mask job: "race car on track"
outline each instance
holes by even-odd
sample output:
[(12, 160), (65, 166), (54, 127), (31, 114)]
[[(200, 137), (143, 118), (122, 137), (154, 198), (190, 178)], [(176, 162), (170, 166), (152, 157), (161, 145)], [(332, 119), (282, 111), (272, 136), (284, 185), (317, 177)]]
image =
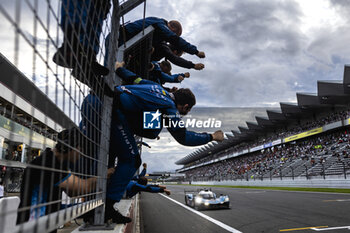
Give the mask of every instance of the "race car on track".
[(217, 195), (209, 189), (200, 189), (196, 191), (184, 191), (185, 193), (185, 201), (186, 205), (187, 205), (194, 208), (198, 210), (205, 209), (213, 209), (226, 208), (230, 208), (230, 203), (229, 196), (221, 194), (219, 196)]

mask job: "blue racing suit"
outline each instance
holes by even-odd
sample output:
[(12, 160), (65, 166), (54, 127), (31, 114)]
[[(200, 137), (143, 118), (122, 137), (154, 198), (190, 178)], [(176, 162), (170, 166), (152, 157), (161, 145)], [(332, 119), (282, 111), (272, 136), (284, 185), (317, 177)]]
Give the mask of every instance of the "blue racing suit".
[(77, 49), (78, 42), (86, 49), (94, 51), (95, 55), (97, 55), (99, 48), (99, 38), (102, 31), (103, 20), (105, 19), (109, 11), (110, 5), (110, 0), (62, 0), (61, 9), (61, 20), (60, 25), (65, 35), (65, 41), (68, 40), (73, 48), (73, 50)]
[(143, 169), (140, 174), (137, 175), (133, 177), (133, 180), (137, 180), (141, 177), (145, 177), (146, 173), (146, 168), (143, 168)]
[(160, 84), (163, 85), (167, 82), (170, 83), (179, 83), (182, 82), (178, 80), (178, 76), (180, 76), (184, 77), (186, 76), (182, 73), (171, 75), (168, 74), (162, 71), (158, 62), (153, 61), (152, 63), (154, 66), (153, 70), (149, 72), (149, 78), (150, 80)]
[[(196, 46), (192, 45), (181, 37), (178, 36), (168, 28), (167, 23), (168, 23), (165, 19), (154, 17), (146, 17), (144, 21), (141, 19), (127, 24), (123, 27), (121, 25), (119, 32), (118, 47), (124, 44), (124, 36), (126, 41), (127, 41), (136, 35), (143, 30), (143, 25), (145, 29), (146, 28), (151, 25), (155, 28), (153, 34), (153, 38), (152, 45), (156, 50), (158, 47), (158, 45), (165, 41), (170, 43), (179, 49), (190, 54), (196, 54), (199, 52)], [(110, 35), (107, 35), (105, 42), (105, 46), (107, 49), (105, 55), (105, 61), (107, 60), (108, 56), (109, 41)]]
[(185, 40), (177, 35), (168, 28), (167, 23), (168, 23), (165, 19), (154, 17), (147, 17), (143, 23), (143, 19), (138, 20), (127, 24), (123, 27), (121, 27), (119, 36), (118, 47), (125, 43), (124, 42), (123, 30), (125, 29), (126, 37), (126, 41), (130, 39), (137, 34), (142, 31), (143, 27), (147, 28), (148, 26), (152, 25), (155, 29), (153, 33), (153, 39), (152, 44), (157, 45), (164, 41), (168, 42), (185, 52), (192, 54), (197, 54), (198, 52), (197, 47), (189, 43)]
[(159, 187), (155, 185), (142, 185), (137, 182), (132, 180), (132, 182), (131, 180), (127, 186), (126, 191), (126, 195), (129, 199), (130, 198), (134, 196), (139, 192), (144, 191), (144, 192), (159, 193), (164, 192), (164, 189)]
[[(186, 130), (178, 125), (180, 118), (174, 101), (170, 94), (158, 84), (148, 80), (144, 80), (137, 78), (136, 82), (139, 85), (133, 85), (119, 86), (115, 88), (117, 95), (114, 99), (112, 113), (109, 158), (109, 167), (113, 167), (116, 156), (119, 160), (114, 173), (111, 177), (110, 182), (107, 188), (107, 198), (117, 201), (121, 199), (129, 182), (133, 177), (136, 171), (141, 164), (141, 159), (134, 136), (136, 134), (138, 136), (155, 139), (162, 130), (162, 123), (160, 128), (156, 129), (143, 129), (143, 115), (145, 111), (155, 111), (159, 110), (162, 114), (166, 114), (166, 117), (171, 124), (167, 129), (171, 134), (180, 144), (190, 146), (196, 146), (206, 144), (212, 140), (212, 135), (205, 133), (198, 133)], [(89, 95), (83, 103), (88, 107), (82, 107), (84, 116), (89, 116), (86, 112), (92, 104), (88, 104), (90, 100), (95, 103), (100, 101), (94, 101), (95, 97)], [(124, 75), (132, 77), (138, 77), (133, 73), (125, 69)]]

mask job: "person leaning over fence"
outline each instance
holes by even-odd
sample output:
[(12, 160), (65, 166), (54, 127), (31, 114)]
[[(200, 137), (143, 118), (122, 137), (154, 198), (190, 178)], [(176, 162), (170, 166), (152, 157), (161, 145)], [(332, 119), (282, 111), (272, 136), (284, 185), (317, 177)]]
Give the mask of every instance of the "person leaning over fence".
[[(115, 94), (113, 102), (112, 115), (110, 130), (109, 167), (115, 166), (115, 159), (118, 158), (118, 162), (114, 173), (111, 177), (110, 181), (107, 187), (106, 202), (106, 220), (111, 219), (115, 222), (122, 223), (123, 220), (118, 219), (116, 211), (113, 207), (114, 203), (119, 202), (123, 195), (128, 184), (141, 164), (141, 159), (135, 139), (134, 135), (153, 139), (157, 138), (163, 127), (160, 123), (158, 128), (150, 129), (143, 129), (143, 115), (145, 111), (154, 111), (156, 117), (164, 114), (171, 124), (167, 129), (176, 140), (181, 144), (187, 146), (197, 146), (206, 144), (213, 140), (220, 141), (224, 140), (223, 132), (220, 130), (212, 134), (204, 133), (198, 133), (186, 130), (186, 128), (179, 126), (180, 119), (180, 115), (186, 115), (196, 103), (194, 94), (188, 89), (180, 89), (173, 93), (169, 93), (157, 83), (139, 78), (137, 75), (119, 66), (116, 72), (119, 73), (119, 69), (123, 69), (128, 72), (122, 72), (118, 75), (126, 75), (122, 78), (129, 79), (134, 78), (134, 85), (119, 86), (115, 88)], [(88, 104), (87, 108), (81, 108), (87, 110), (91, 105), (84, 101), (83, 103)], [(92, 101), (92, 97), (86, 97)]]
[(183, 53), (184, 52), (169, 43), (165, 42), (167, 41), (163, 41), (157, 45), (155, 45), (156, 47), (153, 52), (151, 56), (151, 61), (159, 61), (164, 58), (174, 64), (181, 67), (189, 69), (201, 70), (205, 67), (203, 63), (194, 63), (181, 57)]
[(147, 168), (147, 164), (145, 163), (143, 163), (143, 169), (140, 174), (137, 175), (132, 178), (132, 180), (133, 180), (137, 181), (140, 177), (144, 177), (146, 174)]
[[(151, 63), (151, 68), (149, 72), (149, 78), (150, 80), (160, 84), (163, 85), (166, 83), (180, 83), (185, 79), (183, 78), (187, 78), (191, 77), (189, 72), (176, 74), (172, 75), (170, 73), (172, 68), (170, 63), (167, 61), (163, 61), (159, 63), (155, 61), (154, 61), (152, 62)], [(123, 65), (125, 64), (120, 64)]]
[[(174, 20), (168, 21), (164, 19), (155, 17), (147, 17), (144, 19), (142, 19), (132, 22), (120, 27), (119, 32), (118, 46), (124, 45), (124, 42), (129, 40), (143, 30), (143, 28), (146, 28), (151, 25), (155, 28), (153, 35), (152, 45), (156, 50), (160, 43), (164, 41), (170, 43), (180, 50), (192, 55), (196, 55), (200, 58), (205, 58), (205, 53), (197, 49), (197, 47), (189, 43), (181, 37), (182, 31), (182, 27), (179, 21)], [(109, 34), (106, 39), (106, 48), (108, 48), (109, 38)], [(153, 52), (157, 53), (156, 51)]]
[[(86, 146), (86, 139), (77, 128), (74, 128), (61, 131), (58, 135), (58, 141), (54, 149), (47, 148), (41, 155), (32, 161), (24, 171), (23, 180), (21, 185), (20, 200), (17, 222), (18, 224), (41, 217), (60, 210), (62, 191), (65, 191), (69, 196), (73, 197), (93, 192), (94, 193), (97, 179), (96, 177), (82, 179), (70, 172), (70, 166), (76, 162), (79, 158), (81, 153), (83, 153)], [(113, 168), (108, 170), (108, 177), (114, 172)]]
[(100, 75), (107, 75), (109, 72), (108, 68), (103, 66), (98, 63), (96, 57), (99, 51), (100, 44), (99, 39), (102, 29), (103, 22), (106, 18), (111, 5), (109, 0), (62, 0), (61, 7), (61, 19), (60, 26), (64, 33), (64, 39), (62, 45), (54, 55), (53, 60), (55, 63), (61, 66), (73, 69), (72, 73), (77, 79), (90, 87), (94, 86), (95, 82), (94, 80)]
[(142, 191), (144, 192), (159, 193), (163, 193), (165, 192), (168, 196), (172, 193), (168, 190), (167, 190), (165, 186), (157, 185), (147, 185), (148, 181), (146, 177), (145, 178), (146, 173), (147, 165), (148, 164), (144, 163), (142, 172), (138, 175), (133, 177), (133, 178), (129, 183), (127, 186), (126, 191), (126, 197), (130, 198), (134, 196), (138, 193)]
[(126, 197), (129, 198), (133, 197), (134, 196), (138, 193), (141, 192), (160, 193), (165, 193), (168, 195), (172, 194), (171, 193), (167, 188), (166, 190), (166, 186), (158, 185), (147, 185), (148, 181), (146, 177), (141, 177), (136, 181), (134, 180), (130, 181), (127, 187), (126, 192)]

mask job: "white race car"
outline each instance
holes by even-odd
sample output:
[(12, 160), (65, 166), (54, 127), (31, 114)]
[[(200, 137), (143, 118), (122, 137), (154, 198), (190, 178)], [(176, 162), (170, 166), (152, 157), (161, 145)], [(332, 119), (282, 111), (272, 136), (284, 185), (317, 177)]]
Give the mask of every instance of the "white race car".
[(230, 202), (229, 197), (230, 196), (221, 194), (218, 197), (215, 193), (208, 189), (199, 189), (201, 190), (193, 191), (184, 191), (185, 193), (185, 201), (186, 205), (190, 206), (198, 210), (205, 209), (213, 209), (226, 208), (230, 208)]

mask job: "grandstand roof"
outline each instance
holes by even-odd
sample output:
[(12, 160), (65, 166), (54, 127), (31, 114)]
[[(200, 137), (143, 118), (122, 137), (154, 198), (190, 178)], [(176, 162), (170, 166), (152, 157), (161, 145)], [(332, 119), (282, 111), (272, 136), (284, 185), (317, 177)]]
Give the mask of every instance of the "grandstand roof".
[(276, 128), (280, 127), (285, 124), (293, 122), (296, 119), (301, 119), (320, 112), (328, 111), (335, 106), (349, 106), (350, 100), (350, 66), (345, 64), (343, 80), (319, 81), (317, 83), (318, 93), (296, 93), (297, 103), (289, 103), (281, 102), (280, 105), (281, 111), (266, 110), (268, 118), (265, 117), (255, 116), (256, 122), (246, 122), (248, 127), (240, 126), (237, 128), (240, 130), (231, 130), (233, 136), (226, 134), (227, 138), (222, 142), (216, 143), (209, 147), (203, 147), (181, 159), (175, 163), (179, 165), (185, 165), (207, 156), (211, 154), (216, 153), (245, 141), (257, 138), (259, 135), (270, 132)]
[[(29, 103), (35, 108), (39, 110), (55, 122), (65, 128), (69, 128), (76, 125), (53, 101), (49, 99), (47, 95), (43, 93), (40, 89), (0, 53), (0, 82), (15, 94), (19, 96)], [(12, 78), (16, 76), (18, 78)]]
[(318, 81), (317, 84), (318, 90), (318, 94), (320, 101), (321, 104), (343, 105), (347, 105), (350, 101), (350, 93), (345, 93), (344, 83), (340, 80), (334, 80), (330, 81)]

